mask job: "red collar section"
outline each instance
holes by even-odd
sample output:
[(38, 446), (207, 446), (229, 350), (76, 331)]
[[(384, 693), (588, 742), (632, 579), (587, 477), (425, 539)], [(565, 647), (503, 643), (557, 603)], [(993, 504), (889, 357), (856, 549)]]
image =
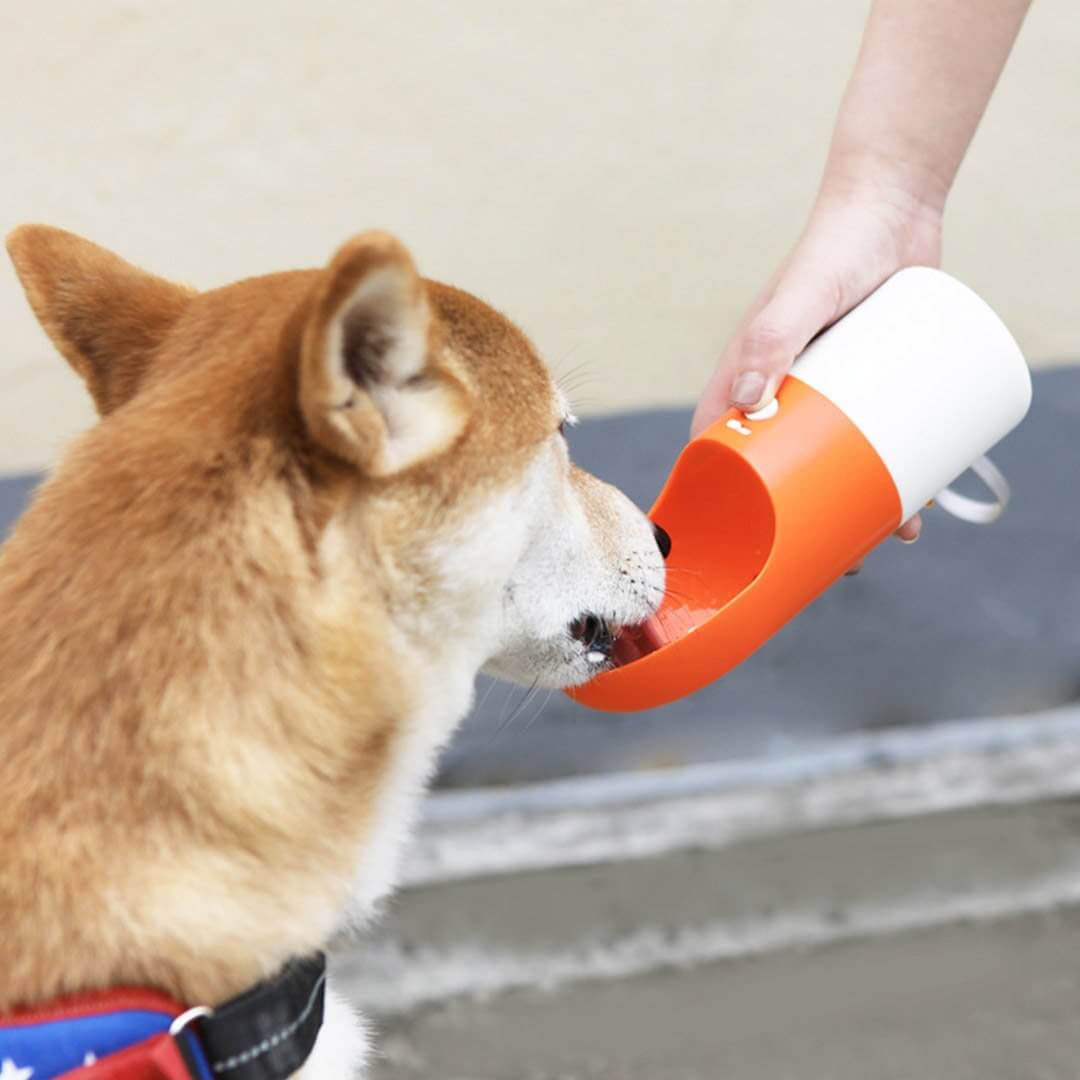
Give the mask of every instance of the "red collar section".
[(190, 1041), (179, 1026), (169, 1033), (185, 1010), (172, 999), (152, 991), (124, 988), (64, 997), (41, 1005), (0, 1016), (0, 1076), (5, 1080), (50, 1080), (57, 1077), (78, 1076), (79, 1080), (207, 1080), (213, 1073), (200, 1067), (206, 1062), (198, 1048), (185, 1045)]
[(289, 963), (281, 972), (213, 1010), (206, 1008), (187, 1009), (156, 991), (121, 989), (75, 995), (0, 1016), (0, 1080), (187, 1080), (284, 1080), (298, 1070), (309, 1057), (322, 1023), (326, 971), (325, 956), (319, 955)]

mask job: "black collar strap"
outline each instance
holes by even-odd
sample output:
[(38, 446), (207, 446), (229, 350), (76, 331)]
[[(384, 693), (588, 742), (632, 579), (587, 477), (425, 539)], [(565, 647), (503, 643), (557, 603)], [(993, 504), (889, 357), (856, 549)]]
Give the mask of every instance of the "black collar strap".
[[(311, 1053), (323, 1021), (326, 969), (326, 955), (318, 953), (311, 957), (289, 963), (278, 975), (257, 985), (211, 1012), (192, 1010), (192, 1014), (203, 1013), (184, 1032), (195, 1035), (205, 1055), (205, 1063), (216, 1080), (283, 1080), (299, 1070)], [(184, 1048), (185, 1039), (178, 1039), (192, 1075), (198, 1077), (201, 1071), (189, 1057), (190, 1047)]]

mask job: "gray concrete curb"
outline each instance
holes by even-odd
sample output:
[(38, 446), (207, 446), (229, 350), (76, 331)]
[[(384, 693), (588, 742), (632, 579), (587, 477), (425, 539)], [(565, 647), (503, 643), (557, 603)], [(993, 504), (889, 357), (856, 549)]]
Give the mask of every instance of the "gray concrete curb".
[(762, 760), (698, 765), (663, 771), (603, 775), (511, 788), (438, 793), (427, 800), (423, 822), (406, 861), (402, 884), (417, 886), (470, 877), (643, 857), (691, 847), (718, 848), (754, 836), (1080, 793), (1080, 705), (1030, 715), (949, 723), (930, 728), (855, 735), (838, 739), (825, 749)]
[(952, 724), (928, 730), (851, 737), (822, 752), (770, 762), (689, 767), (666, 773), (621, 775), (551, 783), (523, 789), (438, 794), (431, 799), (405, 870), (405, 887), (369, 940), (345, 949), (337, 958), (337, 972), (358, 1004), (380, 1016), (399, 1016), (458, 998), (483, 997), (525, 987), (555, 988), (846, 941), (876, 939), (959, 922), (981, 922), (1076, 905), (1080, 897), (1080, 773), (1080, 709), (1068, 708), (1035, 716)]

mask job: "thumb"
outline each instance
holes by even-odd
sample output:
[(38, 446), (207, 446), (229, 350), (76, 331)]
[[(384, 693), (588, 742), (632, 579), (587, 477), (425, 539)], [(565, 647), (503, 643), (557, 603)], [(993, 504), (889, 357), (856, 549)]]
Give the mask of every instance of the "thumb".
[(771, 296), (760, 309), (740, 330), (725, 349), (715, 373), (704, 391), (694, 418), (692, 431), (695, 435), (733, 405), (746, 411), (758, 410), (770, 401), (798, 355), (815, 335), (836, 317), (838, 302), (837, 290), (821, 280), (820, 273), (801, 273), (794, 267), (781, 278)]
[(796, 269), (781, 280), (772, 296), (731, 345), (729, 400), (733, 404), (746, 409), (760, 408), (770, 400), (796, 358), (816, 334), (835, 318), (838, 306), (837, 290), (821, 279), (820, 273), (802, 273)]

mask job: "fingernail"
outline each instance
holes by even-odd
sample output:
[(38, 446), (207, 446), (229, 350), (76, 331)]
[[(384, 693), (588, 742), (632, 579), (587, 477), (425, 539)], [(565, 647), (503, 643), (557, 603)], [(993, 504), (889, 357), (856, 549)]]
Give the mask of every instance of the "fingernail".
[(902, 543), (909, 545), (916, 543), (921, 535), (921, 520), (916, 516), (903, 524), (897, 534)]
[(755, 371), (747, 371), (738, 375), (733, 384), (731, 395), (733, 403), (740, 407), (752, 407), (757, 405), (764, 394), (767, 383), (766, 377), (762, 373)]

